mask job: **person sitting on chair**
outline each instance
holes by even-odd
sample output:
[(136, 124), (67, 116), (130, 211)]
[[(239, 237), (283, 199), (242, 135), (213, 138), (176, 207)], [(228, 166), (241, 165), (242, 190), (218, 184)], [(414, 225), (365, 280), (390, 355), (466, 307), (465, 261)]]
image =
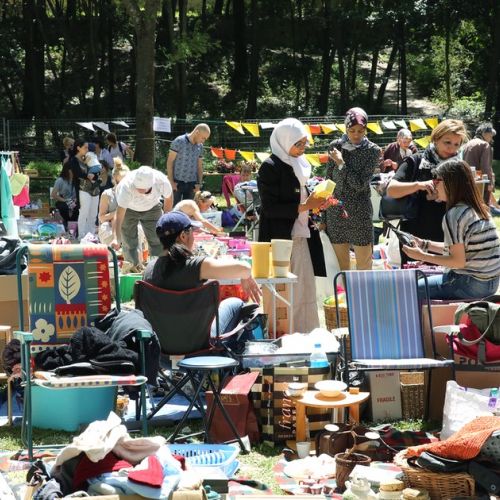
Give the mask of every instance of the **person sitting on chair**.
[(214, 203), (214, 198), (209, 191), (204, 191), (202, 192), (198, 191), (194, 196), (194, 200), (184, 199), (179, 202), (174, 206), (173, 210), (180, 211), (189, 216), (192, 220), (200, 222), (205, 229), (214, 235), (225, 234), (222, 228), (215, 225), (203, 217), (202, 213), (208, 211)]
[[(230, 279), (239, 278), (243, 289), (250, 297), (254, 301), (258, 303), (260, 299), (260, 290), (258, 285), (251, 276), (251, 269), (248, 264), (240, 261), (225, 259), (215, 259), (207, 257), (197, 257), (193, 255), (194, 240), (193, 228), (201, 227), (201, 223), (190, 219), (186, 214), (180, 211), (172, 211), (161, 216), (156, 226), (156, 231), (164, 250), (163, 254), (154, 260), (150, 261), (144, 273), (144, 280), (160, 288), (178, 291), (187, 290), (199, 287), (208, 279)], [(220, 335), (230, 331), (238, 324), (241, 309), (244, 304), (241, 299), (232, 297), (222, 301), (219, 306), (219, 321)], [(216, 325), (214, 320), (211, 330), (211, 336), (216, 337)]]

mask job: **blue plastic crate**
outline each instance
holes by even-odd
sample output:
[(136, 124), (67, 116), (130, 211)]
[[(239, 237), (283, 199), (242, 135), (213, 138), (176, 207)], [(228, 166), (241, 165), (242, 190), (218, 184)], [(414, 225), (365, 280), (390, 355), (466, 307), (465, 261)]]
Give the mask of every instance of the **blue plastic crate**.
[(239, 453), (239, 447), (235, 445), (213, 444), (168, 444), (171, 453), (185, 457), (186, 461), (192, 466), (197, 467), (219, 467), (228, 477), (232, 476), (240, 464), (236, 459)]

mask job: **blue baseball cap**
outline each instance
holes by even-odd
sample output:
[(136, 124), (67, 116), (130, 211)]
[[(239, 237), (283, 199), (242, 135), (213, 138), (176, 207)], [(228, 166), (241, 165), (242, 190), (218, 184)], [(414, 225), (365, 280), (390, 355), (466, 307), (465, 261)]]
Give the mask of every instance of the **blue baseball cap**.
[(190, 227), (202, 227), (202, 223), (197, 221), (192, 220), (184, 213), (180, 211), (172, 211), (166, 213), (161, 216), (156, 225), (156, 232), (158, 236), (163, 235), (167, 236), (177, 234)]

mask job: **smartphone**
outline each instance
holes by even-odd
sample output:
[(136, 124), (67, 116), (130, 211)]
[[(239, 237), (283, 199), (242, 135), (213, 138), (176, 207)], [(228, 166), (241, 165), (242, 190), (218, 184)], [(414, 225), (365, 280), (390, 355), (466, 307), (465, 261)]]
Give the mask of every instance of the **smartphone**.
[(401, 244), (404, 245), (412, 247), (417, 246), (415, 238), (409, 233), (401, 231), (393, 226), (393, 225), (386, 222), (385, 223), (385, 224), (390, 230), (394, 232), (398, 239)]

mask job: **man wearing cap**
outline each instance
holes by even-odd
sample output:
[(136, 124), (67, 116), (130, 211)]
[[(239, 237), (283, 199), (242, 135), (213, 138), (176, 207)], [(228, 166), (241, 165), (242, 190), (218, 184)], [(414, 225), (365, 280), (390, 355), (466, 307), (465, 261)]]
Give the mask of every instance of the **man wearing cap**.
[[(162, 255), (156, 259), (149, 262), (144, 273), (144, 280), (160, 288), (178, 291), (187, 290), (200, 287), (207, 279), (230, 279), (239, 278), (243, 289), (257, 304), (260, 300), (260, 290), (258, 285), (252, 277), (250, 265), (242, 261), (230, 259), (217, 259), (209, 257), (193, 255), (194, 241), (193, 228), (202, 226), (200, 222), (191, 220), (184, 212), (174, 211), (162, 215), (156, 226), (156, 232), (163, 249)], [(238, 298), (232, 297), (222, 301), (219, 306), (219, 333), (225, 333), (231, 330), (237, 325), (244, 302)], [(211, 333), (213, 337), (216, 333), (216, 326), (214, 321)]]
[[(122, 245), (125, 260), (131, 262), (137, 271), (141, 271), (138, 252), (138, 224), (141, 223), (148, 243), (150, 255), (156, 256), (160, 255), (162, 248), (156, 234), (156, 224), (163, 212), (169, 212), (172, 208), (172, 188), (168, 179), (164, 174), (148, 166), (141, 166), (140, 168), (129, 173), (118, 185), (116, 189), (116, 197), (118, 206), (116, 211), (115, 234), (111, 247), (117, 249)], [(163, 207), (159, 201), (163, 197)]]
[(200, 123), (189, 133), (177, 137), (172, 142), (167, 160), (167, 174), (174, 192), (174, 203), (176, 204), (183, 199), (193, 199), (194, 193), (200, 190), (203, 177), (203, 145), (210, 135), (210, 127), (206, 124)]
[(486, 122), (480, 124), (476, 130), (475, 137), (464, 145), (462, 150), (463, 158), (469, 165), (481, 171), (483, 175), (488, 175), (489, 184), (485, 188), (483, 192), (483, 197), (486, 204), (489, 206), (490, 194), (494, 189), (494, 179), (492, 167), (493, 153), (491, 144), (496, 133), (491, 123)]

